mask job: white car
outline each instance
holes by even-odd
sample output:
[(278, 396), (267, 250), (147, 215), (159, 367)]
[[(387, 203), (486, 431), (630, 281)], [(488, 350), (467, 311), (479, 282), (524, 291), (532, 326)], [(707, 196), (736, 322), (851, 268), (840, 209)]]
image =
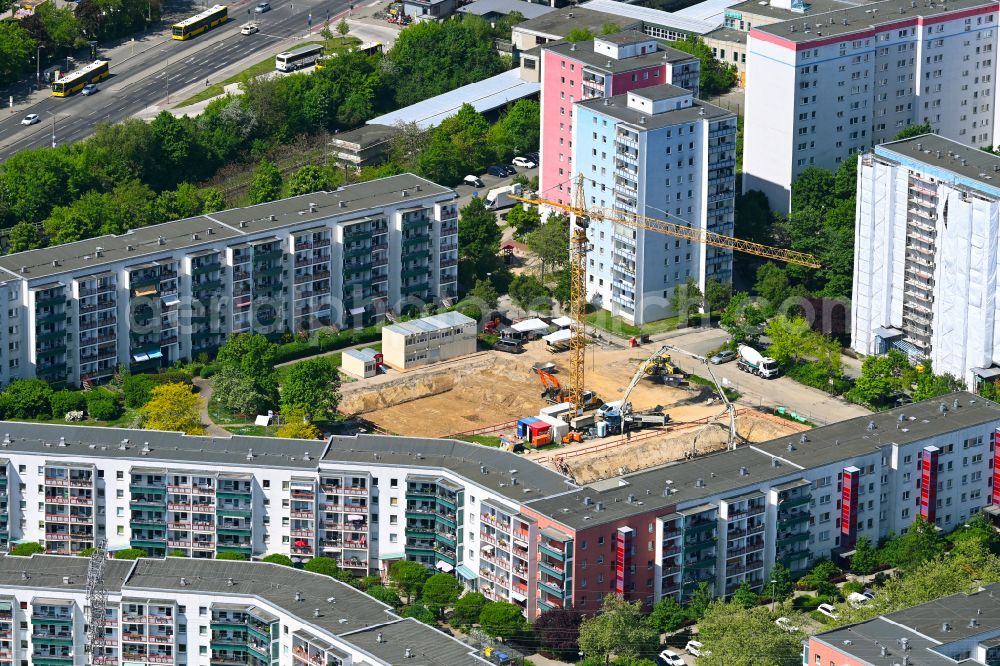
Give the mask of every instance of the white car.
[(816, 610), (820, 613), (824, 615), (833, 619), (839, 619), (839, 616), (832, 605), (824, 603), (819, 605)]
[(659, 655), (660, 664), (664, 664), (667, 666), (685, 666), (685, 663), (681, 655), (671, 650), (665, 649)]
[(535, 162), (529, 158), (521, 156), (517, 156), (511, 161), (514, 166), (531, 169), (537, 166)]
[(479, 177), (469, 174), (471, 175), (466, 175), (463, 179), (463, 183), (470, 186), (480, 188), (484, 187), (483, 181)]
[(696, 657), (705, 656), (710, 656), (711, 652), (704, 649), (703, 645), (700, 641), (692, 640), (685, 645), (685, 651), (689, 654)]
[(855, 608), (859, 608), (866, 605), (872, 601), (870, 597), (862, 593), (852, 592), (847, 598), (848, 603)]
[(241, 27), (241, 35), (251, 35), (259, 32), (259, 26), (255, 23), (249, 23)]
[(99, 91), (98, 85), (92, 83), (84, 86), (81, 93), (85, 96), (89, 96), (94, 94)]
[(27, 115), (22, 119), (21, 124), (22, 125), (28, 126), (39, 123), (40, 121), (38, 114), (31, 113)]
[(790, 619), (785, 617), (780, 617), (775, 620), (775, 624), (785, 631), (791, 633), (801, 630), (798, 626), (793, 625)]

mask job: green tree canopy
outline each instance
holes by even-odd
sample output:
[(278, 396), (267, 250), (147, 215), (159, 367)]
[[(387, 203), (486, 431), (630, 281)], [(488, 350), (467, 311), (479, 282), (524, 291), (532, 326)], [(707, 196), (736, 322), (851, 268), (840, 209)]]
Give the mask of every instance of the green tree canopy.
[(302, 361), (291, 366), (281, 387), (281, 404), (283, 411), (296, 407), (303, 409), (306, 415), (311, 418), (330, 417), (335, 413), (340, 399), (339, 390), (340, 383), (339, 372), (329, 358), (325, 357)]
[(389, 568), (389, 579), (400, 593), (405, 596), (408, 604), (419, 595), (425, 582), (431, 575), (427, 567), (419, 563), (405, 560), (394, 561)]
[(717, 96), (727, 92), (736, 85), (738, 78), (736, 67), (730, 64), (722, 62), (715, 58), (710, 47), (699, 37), (693, 35), (685, 39), (670, 42), (671, 47), (692, 54), (700, 60), (700, 96), (706, 98)]
[(496, 221), (496, 215), (487, 209), (482, 198), (473, 198), (471, 202), (460, 210), (459, 225), (459, 255), (462, 262), (461, 268), (466, 277), (463, 281), (471, 285), (475, 279), (488, 279), (487, 273), (497, 273), (501, 265), (499, 254), (502, 232)]
[(536, 618), (533, 627), (540, 646), (546, 653), (559, 659), (568, 660), (575, 659), (578, 651), (579, 630), (582, 618), (579, 613), (566, 609), (552, 609), (543, 612)]
[(659, 632), (644, 621), (641, 601), (632, 603), (610, 593), (604, 599), (600, 613), (581, 622), (578, 643), (584, 655), (590, 657), (597, 656), (609, 661), (611, 654), (619, 657), (634, 658), (655, 655), (659, 640)]
[(450, 621), (453, 626), (467, 627), (473, 624), (478, 623), (480, 614), (485, 606), (489, 603), (485, 596), (478, 592), (468, 592), (457, 600), (454, 606)]
[(660, 633), (669, 633), (681, 628), (688, 622), (688, 618), (687, 611), (671, 596), (664, 596), (661, 600), (656, 603), (647, 619), (650, 625)]
[(504, 602), (496, 602), (488, 604), (482, 609), (479, 620), (482, 630), (491, 637), (507, 640), (515, 639), (525, 633), (527, 626), (520, 607), (515, 604)]
[(290, 557), (286, 555), (278, 553), (274, 553), (263, 557), (261, 561), (264, 562), (290, 567), (294, 567), (294, 564)]
[(763, 307), (756, 301), (751, 299), (746, 292), (740, 292), (732, 296), (720, 315), (720, 325), (730, 336), (734, 346), (745, 342), (752, 345), (756, 344), (759, 340), (761, 329), (767, 317)]
[(703, 306), (704, 298), (696, 280), (692, 277), (688, 277), (686, 282), (675, 286), (671, 294), (670, 303), (671, 310), (675, 313), (686, 319), (692, 317), (698, 313)]
[(770, 580), (767, 583), (765, 592), (773, 597), (774, 602), (782, 602), (788, 599), (792, 596), (794, 588), (791, 571), (784, 565), (779, 562), (774, 564), (771, 570)]
[(45, 381), (37, 379), (19, 379), (11, 382), (3, 392), (3, 404), (8, 418), (30, 419), (45, 418), (49, 417), (52, 413), (51, 399), (53, 392), (51, 388)]
[(521, 205), (516, 205), (507, 212), (507, 223), (515, 229), (515, 233), (519, 236), (523, 236), (533, 231), (539, 227), (540, 223), (540, 215), (536, 206), (529, 206), (526, 208)]
[(851, 569), (856, 572), (867, 575), (872, 573), (879, 567), (878, 554), (869, 537), (865, 536), (860, 536), (856, 542), (853, 555), (851, 559)]
[(367, 588), (365, 591), (368, 595), (383, 603), (390, 605), (394, 608), (398, 608), (402, 603), (397, 593), (393, 590), (380, 585), (375, 585)]
[(281, 197), (283, 180), (281, 173), (275, 163), (263, 159), (258, 165), (249, 184), (248, 194), (252, 204), (258, 204), (273, 201)]
[(561, 215), (549, 215), (544, 224), (534, 231), (528, 234), (526, 241), (529, 247), (538, 257), (542, 265), (542, 274), (543, 278), (546, 269), (553, 270), (569, 262), (569, 246), (570, 240), (568, 219)]
[(534, 276), (525, 274), (517, 274), (511, 279), (508, 291), (515, 303), (522, 309), (526, 311), (544, 312), (550, 308), (550, 299), (549, 292), (541, 282)]
[(439, 618), (443, 617), (445, 609), (453, 606), (459, 598), (462, 588), (455, 576), (445, 573), (437, 573), (429, 577), (423, 585), (420, 600), (425, 605)]
[(748, 610), (758, 605), (760, 601), (759, 595), (751, 588), (749, 581), (744, 580), (733, 595), (732, 600), (732, 604)]
[(911, 570), (930, 560), (937, 558), (944, 552), (944, 542), (938, 533), (934, 524), (918, 517), (905, 532), (897, 536), (890, 536), (880, 550), (880, 558), (884, 564), (905, 571)]
[(303, 565), (303, 570), (327, 576), (342, 581), (350, 579), (350, 574), (339, 567), (335, 558), (320, 556), (311, 559)]
[(932, 132), (932, 129), (929, 123), (921, 123), (917, 124), (911, 125), (898, 132), (894, 138), (894, 140), (901, 140), (918, 136)]
[(787, 632), (774, 623), (774, 618), (764, 606), (746, 607), (738, 602), (726, 603), (716, 601), (709, 606), (699, 624), (698, 640), (702, 642), (705, 650), (698, 660), (699, 665), (712, 666), (787, 666), (801, 662), (803, 636), (797, 632)]

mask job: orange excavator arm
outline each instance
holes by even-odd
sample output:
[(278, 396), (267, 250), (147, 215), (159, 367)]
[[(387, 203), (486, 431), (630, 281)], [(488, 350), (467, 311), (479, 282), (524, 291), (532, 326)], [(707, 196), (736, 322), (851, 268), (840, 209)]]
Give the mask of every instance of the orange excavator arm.
[(546, 391), (552, 390), (557, 393), (561, 392), (561, 387), (559, 381), (552, 374), (540, 369), (535, 369)]

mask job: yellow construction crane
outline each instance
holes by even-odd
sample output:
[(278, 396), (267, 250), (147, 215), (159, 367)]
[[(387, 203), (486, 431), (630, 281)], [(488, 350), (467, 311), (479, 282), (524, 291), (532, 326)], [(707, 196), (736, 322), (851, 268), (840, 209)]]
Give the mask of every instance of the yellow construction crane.
[(587, 235), (588, 219), (596, 219), (648, 231), (656, 232), (706, 245), (737, 251), (760, 257), (818, 269), (821, 265), (812, 254), (764, 245), (673, 222), (598, 206), (587, 207), (584, 192), (584, 174), (578, 174), (573, 205), (544, 198), (511, 196), (512, 199), (535, 205), (545, 205), (571, 214), (570, 265), (570, 316), (574, 323), (570, 337), (571, 367), (570, 395), (575, 414), (583, 413), (584, 369), (586, 287), (585, 280), (586, 256), (591, 247)]

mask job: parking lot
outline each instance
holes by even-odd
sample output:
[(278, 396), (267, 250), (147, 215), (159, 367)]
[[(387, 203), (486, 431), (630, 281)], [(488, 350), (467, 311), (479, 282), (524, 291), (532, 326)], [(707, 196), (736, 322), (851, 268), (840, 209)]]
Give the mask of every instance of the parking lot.
[(518, 170), (515, 176), (500, 178), (486, 174), (472, 174), (479, 177), (485, 185), (481, 188), (473, 187), (463, 184), (458, 185), (454, 188), (459, 195), (459, 199), (458, 204), (460, 208), (468, 204), (471, 200), (474, 194), (480, 197), (485, 197), (491, 189), (512, 184), (516, 176), (524, 176), (530, 180), (538, 175), (538, 168), (526, 169), (514, 167)]

